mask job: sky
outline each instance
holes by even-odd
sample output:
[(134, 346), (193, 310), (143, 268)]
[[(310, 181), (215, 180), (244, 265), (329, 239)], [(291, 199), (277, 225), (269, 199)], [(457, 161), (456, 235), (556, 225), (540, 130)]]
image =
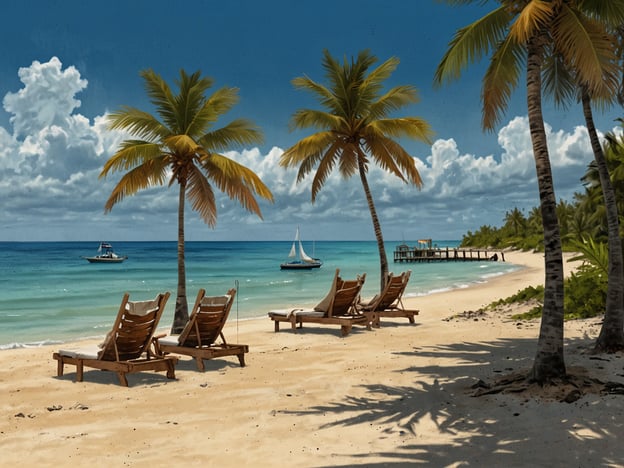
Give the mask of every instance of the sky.
[[(253, 120), (264, 132), (263, 145), (232, 149), (225, 154), (255, 171), (272, 191), (275, 202), (261, 201), (262, 220), (220, 194), (216, 228), (207, 227), (187, 205), (185, 235), (188, 241), (233, 240), (287, 240), (293, 237), (296, 226), (300, 226), (303, 240), (374, 240), (373, 226), (358, 176), (346, 180), (333, 173), (312, 205), (309, 178), (296, 184), (296, 170), (279, 167), (279, 158), (285, 150), (312, 131), (289, 131), (290, 116), (299, 108), (320, 108), (309, 94), (294, 89), (290, 80), (303, 74), (323, 83), (322, 55), (325, 48), (336, 58), (354, 58), (361, 50), (369, 49), (380, 61), (396, 56), (401, 62), (386, 85), (414, 85), (421, 99), (392, 116), (418, 116), (429, 122), (435, 133), (433, 144), (400, 141), (413, 157), (424, 183), (421, 191), (372, 166), (368, 175), (385, 240), (412, 241), (420, 238), (457, 239), (483, 225), (501, 226), (505, 213), (517, 207), (526, 213), (539, 204), (523, 86), (517, 88), (499, 126), (489, 133), (481, 130), (480, 86), (487, 60), (469, 67), (459, 80), (438, 88), (433, 85), (434, 72), (456, 30), (483, 16), (494, 4), (453, 7), (434, 0), (319, 0), (295, 3), (289, 0), (188, 0), (184, 2), (149, 0), (90, 2), (71, 0), (26, 0), (2, 5), (6, 20), (0, 33), (0, 241), (173, 240), (177, 238), (177, 187), (153, 188), (123, 200), (105, 215), (104, 205), (120, 175), (98, 176), (124, 137), (107, 129), (106, 114), (128, 105), (154, 114), (139, 73), (150, 67), (173, 86), (180, 70), (199, 71), (215, 80), (211, 92), (225, 86), (239, 88), (240, 101), (217, 125), (242, 117)], [(592, 158), (580, 105), (561, 110), (544, 103), (556, 198), (568, 200), (583, 189), (580, 180)], [(600, 132), (613, 131), (623, 109), (613, 108), (594, 115)]]

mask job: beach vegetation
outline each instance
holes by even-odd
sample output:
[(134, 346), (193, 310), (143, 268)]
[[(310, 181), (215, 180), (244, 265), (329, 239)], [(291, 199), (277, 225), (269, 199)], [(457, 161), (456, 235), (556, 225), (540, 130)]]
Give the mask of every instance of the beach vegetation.
[[(602, 1), (561, 0), (549, 2), (537, 0), (497, 0), (498, 6), (477, 21), (457, 31), (436, 71), (435, 82), (439, 84), (458, 78), (466, 66), (489, 54), (490, 60), (483, 80), (482, 95), (482, 128), (491, 131), (500, 120), (512, 94), (524, 72), (526, 80), (527, 105), (531, 139), (536, 168), (543, 230), (545, 262), (545, 277), (543, 311), (536, 353), (529, 379), (542, 384), (566, 376), (563, 346), (564, 295), (563, 259), (560, 227), (557, 215), (557, 206), (542, 110), (542, 91), (549, 88), (549, 66), (566, 65), (559, 70), (573, 71), (576, 80), (585, 86), (589, 95), (599, 94), (604, 87), (605, 78), (613, 68), (615, 44), (607, 39), (599, 26), (605, 17), (612, 18), (620, 15), (620, 6), (624, 12), (624, 2), (617, 0), (613, 8), (605, 8)], [(451, 4), (467, 4), (470, 0), (446, 0)]]
[[(607, 284), (606, 275), (602, 275), (594, 271), (581, 271), (570, 275), (564, 282), (564, 287), (566, 292), (564, 302), (564, 320), (582, 319), (604, 315), (607, 292)], [(507, 298), (501, 299), (488, 305), (486, 309), (495, 309), (503, 305), (509, 305), (519, 303), (535, 303), (527, 312), (511, 315), (512, 320), (531, 320), (541, 318), (543, 309), (543, 298), (544, 290), (542, 286), (530, 286)]]
[(236, 146), (262, 142), (262, 132), (250, 120), (236, 119), (220, 127), (214, 128), (221, 116), (230, 110), (238, 101), (238, 89), (230, 87), (220, 88), (210, 95), (206, 94), (213, 85), (211, 78), (201, 76), (200, 71), (189, 75), (182, 69), (177, 81), (178, 93), (174, 92), (161, 76), (149, 69), (141, 72), (147, 94), (156, 110), (156, 115), (131, 107), (126, 106), (108, 115), (108, 128), (127, 132), (132, 137), (124, 141), (103, 167), (100, 177), (105, 177), (112, 173), (124, 172), (105, 204), (106, 213), (125, 198), (145, 189), (156, 186), (178, 186), (178, 231), (177, 242), (178, 264), (178, 284), (172, 333), (179, 333), (188, 320), (188, 307), (186, 289), (184, 227), (186, 198), (190, 203), (192, 208), (208, 226), (215, 227), (217, 220), (217, 206), (214, 189), (224, 192), (228, 197), (237, 201), (248, 211), (262, 217), (256, 196), (272, 201), (271, 191), (253, 171), (224, 155), (223, 152)]
[[(576, 193), (572, 203), (560, 202), (557, 208), (557, 213), (562, 230), (563, 249), (577, 254), (569, 260), (583, 262), (578, 272), (570, 282), (565, 283), (564, 318), (592, 316), (599, 314), (605, 315), (601, 331), (595, 345), (595, 352), (612, 352), (620, 349), (620, 336), (623, 328), (617, 306), (609, 310), (608, 300), (614, 293), (608, 288), (618, 274), (613, 272), (612, 246), (609, 240), (611, 236), (603, 192), (603, 181), (598, 174), (597, 161), (593, 160), (588, 166), (587, 170), (581, 179), (584, 189), (583, 193)], [(462, 238), (462, 247), (483, 247), (493, 245), (527, 250), (542, 251), (539, 245), (535, 244), (535, 231), (530, 227), (530, 223), (523, 223), (520, 231), (515, 231), (509, 224), (509, 217), (505, 216), (503, 225), (499, 228), (489, 225), (483, 226), (474, 233), (470, 232)], [(617, 225), (621, 226), (624, 206), (624, 136), (620, 133), (607, 133), (603, 144), (605, 161), (607, 165), (618, 215)], [(620, 226), (617, 241), (623, 247)], [(535, 312), (541, 317), (541, 309)], [(621, 126), (624, 121), (619, 120)]]
[(394, 175), (403, 182), (421, 188), (422, 180), (416, 167), (415, 160), (396, 140), (401, 138), (430, 143), (433, 133), (428, 123), (420, 117), (391, 117), (392, 113), (418, 101), (417, 89), (409, 85), (401, 85), (384, 90), (384, 82), (389, 79), (399, 64), (399, 58), (392, 57), (373, 68), (379, 60), (367, 50), (359, 52), (356, 58), (337, 60), (326, 49), (323, 53), (322, 64), (325, 71), (326, 85), (305, 76), (297, 77), (291, 81), (295, 89), (309, 92), (317, 98), (323, 109), (301, 109), (295, 112), (291, 119), (291, 130), (313, 128), (316, 132), (302, 139), (283, 153), (279, 164), (284, 167), (298, 167), (297, 182), (301, 182), (312, 172), (311, 199), (313, 203), (331, 172), (336, 168), (344, 179), (359, 175), (370, 213), (380, 258), (380, 290), (383, 290), (389, 269), (380, 222), (368, 181), (369, 166), (373, 163)]

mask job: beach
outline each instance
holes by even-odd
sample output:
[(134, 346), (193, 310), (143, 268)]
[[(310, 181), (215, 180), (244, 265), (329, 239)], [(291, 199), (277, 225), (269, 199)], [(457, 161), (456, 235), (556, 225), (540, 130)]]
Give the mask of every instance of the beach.
[[(176, 380), (167, 380), (163, 373), (130, 374), (128, 389), (119, 385), (115, 374), (86, 368), (83, 382), (74, 382), (74, 366), (67, 366), (65, 376), (56, 378), (56, 362), (51, 358), (58, 345), (0, 351), (0, 372), (2, 465), (183, 466), (414, 466), (623, 466), (624, 448), (618, 439), (624, 428), (624, 396), (597, 394), (589, 379), (624, 382), (623, 354), (594, 356), (587, 352), (600, 330), (600, 318), (565, 322), (566, 364), (569, 372), (587, 376), (588, 384), (581, 397), (570, 403), (560, 401), (556, 392), (544, 392), (548, 399), (529, 392), (474, 396), (477, 382), (530, 369), (535, 353), (540, 321), (520, 322), (508, 316), (523, 306), (507, 307), (505, 311), (476, 313), (479, 308), (531, 285), (544, 284), (543, 254), (506, 252), (507, 260), (525, 268), (467, 288), (408, 299), (405, 306), (421, 310), (413, 326), (404, 319), (386, 319), (378, 329), (355, 328), (349, 336), (341, 338), (339, 327), (307, 324), (295, 333), (286, 326), (276, 334), (268, 317), (229, 322), (224, 333), (229, 342), (248, 344), (247, 366), (241, 369), (235, 357), (206, 361), (206, 372), (198, 372), (192, 359), (182, 356), (176, 370)], [(567, 273), (576, 265), (565, 262)]]

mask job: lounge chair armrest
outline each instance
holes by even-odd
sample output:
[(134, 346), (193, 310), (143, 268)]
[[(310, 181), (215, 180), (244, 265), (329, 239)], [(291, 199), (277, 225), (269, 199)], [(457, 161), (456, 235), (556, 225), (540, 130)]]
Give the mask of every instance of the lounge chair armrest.
[(147, 354), (148, 358), (155, 357), (159, 358), (164, 356), (160, 348), (159, 342), (158, 340), (167, 336), (166, 332), (161, 334), (155, 335), (153, 336), (150, 344), (147, 348)]

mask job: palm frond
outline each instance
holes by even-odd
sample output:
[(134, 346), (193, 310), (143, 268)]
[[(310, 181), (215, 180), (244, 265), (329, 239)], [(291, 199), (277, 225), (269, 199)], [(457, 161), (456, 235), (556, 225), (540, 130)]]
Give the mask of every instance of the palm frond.
[(371, 158), (375, 161), (377, 165), (383, 169), (392, 173), (404, 182), (413, 184), (420, 189), (424, 183), (416, 167), (414, 159), (402, 146), (392, 139), (388, 138), (383, 135), (378, 136), (367, 140), (367, 148)]
[(124, 106), (118, 111), (109, 113), (106, 118), (109, 130), (124, 130), (136, 138), (154, 141), (164, 137), (169, 134), (169, 130), (160, 122), (155, 117), (148, 113), (135, 108)]
[(434, 133), (429, 123), (423, 119), (416, 117), (401, 117), (403, 118), (384, 119), (380, 119), (370, 123), (367, 127), (388, 137), (406, 138), (431, 144)]
[(581, 5), (584, 14), (593, 19), (597, 20), (611, 28), (617, 28), (624, 24), (624, 0), (612, 0), (608, 1), (602, 0), (584, 0)]
[(382, 170), (392, 173), (402, 181), (402, 182), (407, 183), (408, 181), (395, 161), (395, 152), (400, 145), (381, 135), (367, 139), (364, 148), (366, 152), (377, 164)]
[(566, 109), (570, 102), (572, 102), (577, 95), (577, 84), (575, 78), (570, 72), (569, 68), (565, 64), (560, 54), (549, 54), (545, 57), (543, 71), (543, 86), (545, 96), (551, 96), (556, 106)]
[(197, 123), (198, 119), (201, 123), (201, 110), (206, 101), (205, 92), (212, 86), (213, 82), (212, 78), (206, 77), (202, 78), (199, 71), (189, 75), (184, 70), (180, 70), (180, 77), (177, 82), (179, 87), (179, 92), (175, 99), (176, 132), (181, 133), (186, 133), (190, 135), (196, 135), (201, 133), (204, 127)]
[(512, 18), (507, 8), (503, 5), (471, 24), (457, 31), (435, 72), (433, 83), (437, 86), (459, 78), (463, 69), (468, 65), (480, 59), (494, 50), (505, 36), (508, 25)]
[(175, 107), (175, 98), (168, 84), (164, 81), (160, 75), (156, 73), (151, 69), (147, 69), (140, 73), (144, 80), (144, 85), (151, 102), (153, 103), (166, 126), (173, 130), (176, 128), (177, 122)]
[(618, 67), (614, 41), (606, 33), (605, 29), (596, 22), (583, 18), (579, 10), (570, 8), (564, 3), (553, 25), (552, 31), (553, 37), (557, 50), (576, 73), (580, 82), (587, 85), (591, 94), (614, 95), (619, 83), (617, 77)]
[(535, 36), (546, 28), (554, 17), (554, 10), (558, 4), (564, 2), (553, 2), (542, 0), (529, 0), (522, 8), (509, 30), (509, 35), (515, 39), (519, 44), (527, 44), (530, 38)]
[(366, 74), (367, 68), (362, 67), (360, 79), (359, 92), (364, 98), (371, 101), (381, 94), (383, 87), (383, 83), (388, 79), (389, 79), (400, 63), (399, 59), (395, 57), (391, 57), (374, 69), (367, 75)]
[(204, 101), (202, 101), (202, 106), (195, 113), (185, 129), (185, 133), (196, 136), (203, 133), (224, 114), (231, 110), (239, 101), (238, 88), (232, 88), (224, 87), (216, 91)]
[(324, 154), (315, 155), (315, 158), (310, 158), (305, 162), (309, 164), (302, 164), (299, 170), (297, 181), (301, 181), (305, 175), (310, 172), (312, 168), (308, 162), (312, 162), (313, 159), (319, 159), (318, 168), (313, 178), (311, 189), (311, 199), (314, 203), (318, 194), (335, 166), (342, 148), (335, 141), (327, 150)]
[(336, 139), (336, 137), (334, 133), (330, 131), (319, 132), (304, 138), (288, 149), (283, 153), (280, 159), (280, 166), (285, 167), (294, 167), (310, 158), (316, 158), (326, 150)]
[[(352, 144), (342, 145), (339, 150), (340, 152), (340, 157), (338, 160), (338, 168), (339, 172), (344, 179), (346, 179), (358, 172), (358, 161), (359, 153), (357, 144), (351, 143)], [(368, 162), (365, 159), (365, 166)]]
[(188, 173), (187, 190), (187, 195), (191, 203), (192, 209), (197, 212), (208, 226), (213, 227), (216, 225), (217, 217), (217, 209), (214, 192), (208, 180), (197, 166), (192, 166)]
[(225, 126), (203, 135), (199, 140), (200, 145), (205, 148), (216, 152), (225, 151), (233, 145), (240, 147), (245, 145), (260, 144), (264, 141), (262, 130), (250, 121), (246, 119), (236, 119)]
[(319, 110), (309, 109), (300, 109), (293, 114), (290, 123), (290, 131), (294, 130), (308, 128), (313, 128), (319, 130), (324, 130), (341, 128), (345, 126), (344, 118), (331, 113)]
[(105, 212), (111, 211), (114, 205), (122, 200), (127, 196), (133, 195), (139, 191), (146, 188), (158, 185), (163, 185), (166, 180), (166, 168), (165, 157), (149, 160), (126, 173), (117, 184), (105, 204)]
[(332, 92), (328, 88), (306, 76), (303, 76), (292, 79), (291, 83), (295, 89), (311, 92), (319, 101), (323, 107), (334, 110), (337, 108), (336, 103), (336, 98)]
[(217, 187), (231, 198), (238, 200), (241, 205), (247, 210), (256, 214), (262, 219), (262, 215), (259, 206), (255, 198), (255, 194), (272, 202), (274, 197), (269, 189), (253, 171), (231, 159), (216, 153), (212, 153), (207, 157), (202, 159), (202, 164), (208, 177), (213, 180)]
[(596, 243), (592, 237), (584, 237), (581, 241), (577, 240), (572, 240), (572, 246), (580, 254), (568, 259), (569, 262), (582, 260), (603, 273), (608, 276), (609, 264), (608, 246), (604, 243)]
[(201, 146), (189, 136), (185, 134), (175, 135), (170, 136), (164, 140), (164, 144), (170, 149), (171, 153), (184, 157), (187, 155), (194, 155), (202, 150)]
[(384, 118), (389, 115), (392, 111), (398, 110), (410, 104), (417, 103), (418, 101), (418, 92), (414, 86), (398, 86), (391, 89), (370, 105), (368, 112), (368, 120), (372, 121)]
[(508, 36), (500, 45), (494, 54), (483, 79), (482, 96), (483, 110), (482, 123), (482, 127), (487, 130), (492, 130), (502, 117), (503, 112), (507, 107), (510, 98), (513, 91), (517, 86), (521, 71), (521, 65), (524, 61), (524, 57), (525, 49), (518, 44), (513, 37)]
[(120, 148), (104, 165), (99, 177), (100, 178), (106, 177), (111, 172), (124, 171), (138, 166), (150, 160), (162, 157), (163, 151), (159, 144), (140, 140), (126, 140), (120, 144)]

